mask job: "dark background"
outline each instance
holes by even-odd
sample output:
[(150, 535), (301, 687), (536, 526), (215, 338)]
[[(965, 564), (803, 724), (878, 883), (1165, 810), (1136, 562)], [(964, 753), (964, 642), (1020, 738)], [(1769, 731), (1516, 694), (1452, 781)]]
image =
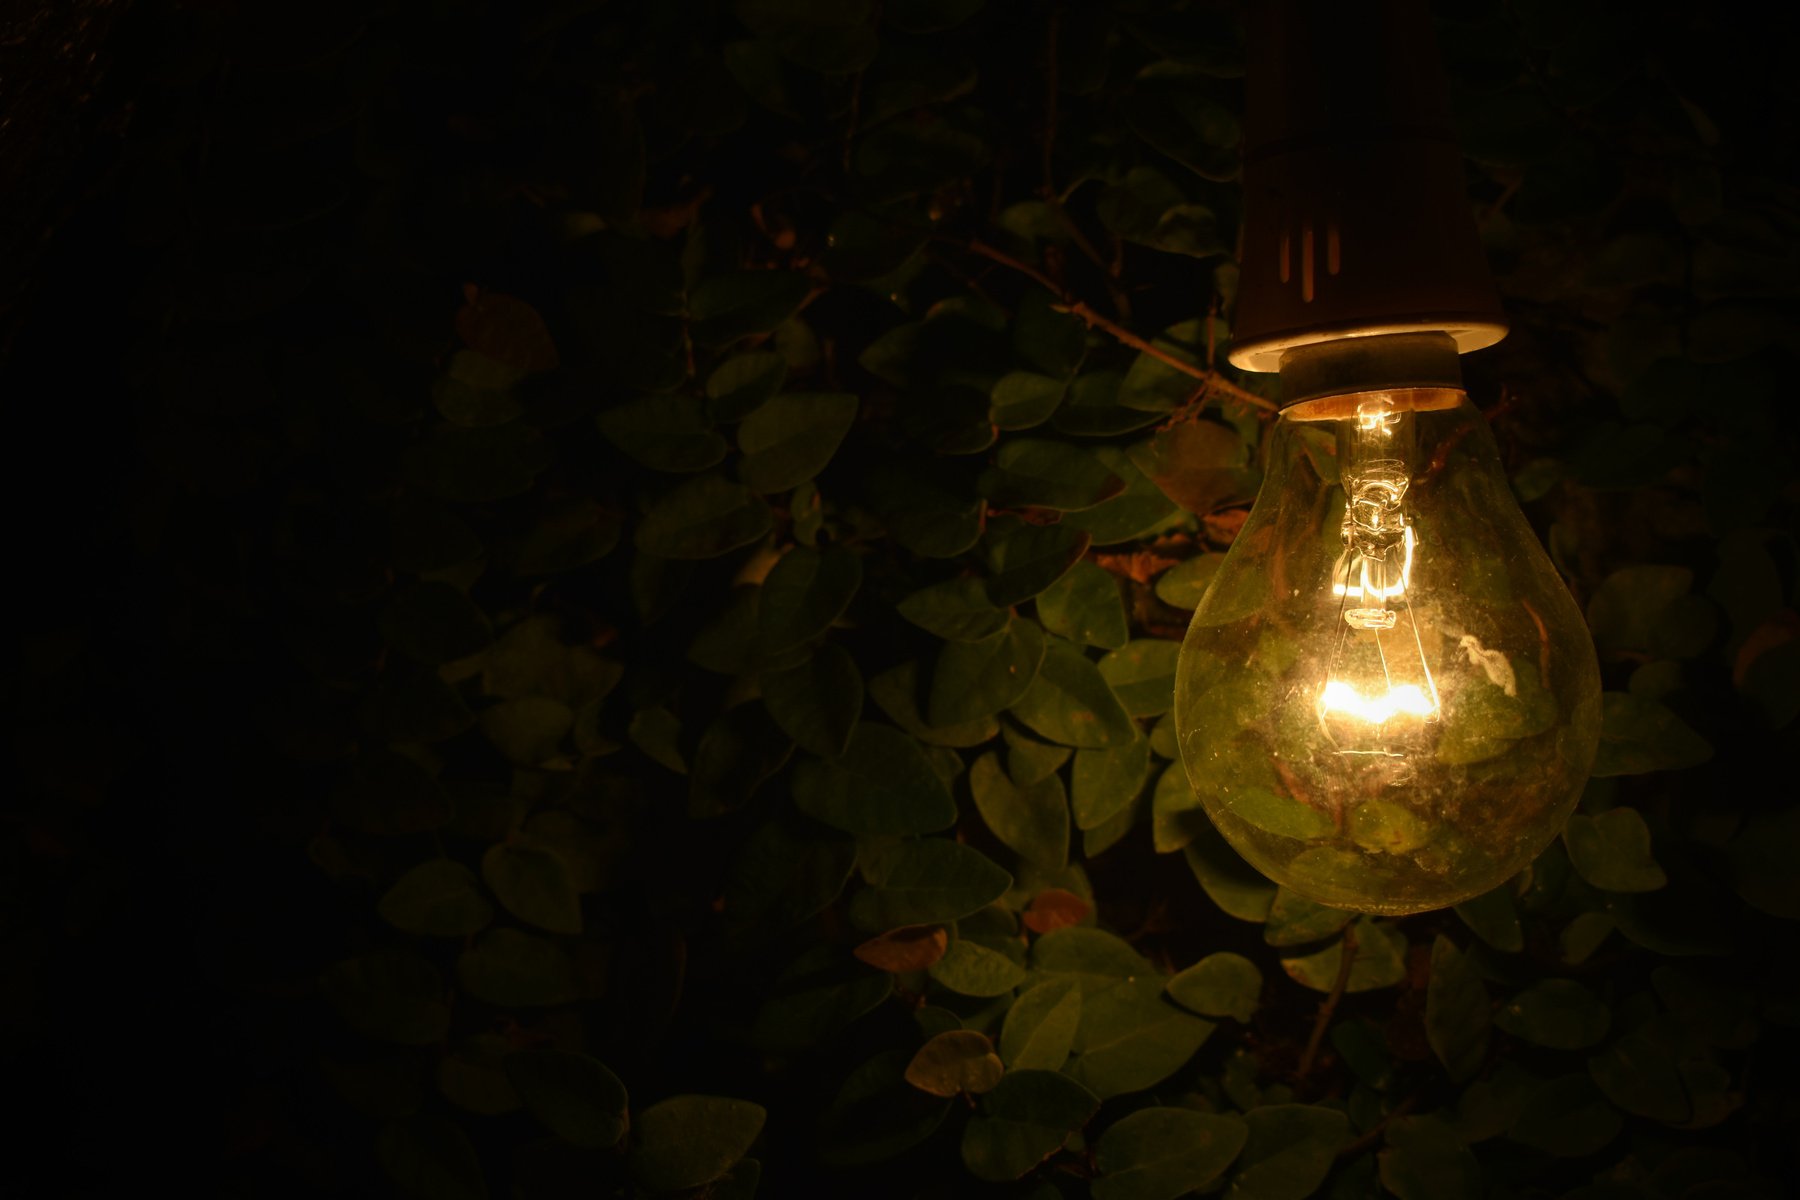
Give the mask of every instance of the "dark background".
[[(415, 1176), (427, 1195), (610, 1193), (631, 1187), (618, 1154), (556, 1150), (530, 1116), (465, 1113), (433, 1087), (438, 1045), (382, 1050), (334, 1014), (317, 982), (330, 964), (402, 940), (374, 911), (395, 877), (442, 849), (476, 866), (484, 838), (344, 816), (345, 784), (385, 742), (428, 743), (462, 798), (519, 785), (480, 732), (370, 705), (412, 642), (391, 605), (414, 573), (387, 526), (398, 499), (430, 490), (414, 451), (454, 416), (442, 382), (460, 345), (543, 367), (536, 326), (511, 310), (474, 339), (458, 320), (471, 286), (541, 312), (559, 364), (498, 387), (519, 415), (481, 429), (533, 429), (522, 487), (456, 479), (440, 489), (488, 547), (488, 570), (450, 574), (496, 631), (531, 611), (626, 667), (590, 744), (563, 751), (602, 775), (610, 865), (584, 901), (592, 976), (579, 1006), (457, 1012), (457, 1027), (593, 1053), (626, 1081), (634, 1111), (677, 1091), (744, 1097), (764, 1106), (763, 1194), (961, 1194), (960, 1100), (939, 1132), (889, 1165), (846, 1171), (820, 1164), (814, 1122), (857, 1062), (921, 1038), (897, 1001), (803, 1050), (771, 1054), (750, 1032), (775, 976), (806, 949), (857, 944), (838, 904), (790, 929), (727, 930), (717, 900), (748, 836), (785, 810), (785, 774), (721, 817), (688, 818), (689, 785), (646, 753), (639, 712), (674, 711), (690, 759), (733, 684), (685, 662), (753, 545), (657, 576), (632, 540), (642, 515), (677, 479), (597, 431), (594, 417), (643, 394), (696, 393), (726, 350), (780, 346), (796, 389), (857, 394), (862, 417), (820, 483), (826, 541), (857, 548), (866, 581), (847, 626), (830, 633), (872, 677), (921, 633), (893, 617), (894, 600), (956, 569), (885, 540), (868, 473), (889, 456), (942, 457), (965, 495), (988, 452), (957, 383), (896, 385), (863, 352), (936, 302), (975, 293), (1022, 312), (1032, 270), (1140, 335), (1230, 309), (1241, 35), (1230, 5), (891, 4), (845, 23), (834, 6), (791, 4), (7, 4), (0, 289), (12, 536), (14, 785), (5, 802), (4, 1027), (16, 1122), (7, 1165), (49, 1194), (88, 1194), (118, 1181), (208, 1193), (358, 1194), (391, 1188), (374, 1147), (388, 1124), (436, 1120), (462, 1131), (486, 1178)], [(1430, 945), (1443, 934), (1475, 956), (1497, 1006), (1543, 977), (1574, 977), (1616, 1014), (1608, 1042), (1564, 1051), (1496, 1031), (1482, 1079), (1507, 1062), (1562, 1078), (1647, 1019), (1687, 1031), (1684, 1113), (1631, 1110), (1601, 1147), (1560, 1155), (1504, 1137), (1445, 1142), (1453, 1183), (1410, 1184), (1374, 1139), (1333, 1171), (1321, 1194), (1774, 1196), (1793, 1186), (1794, 919), (1795, 511), (1795, 112), (1790, 31), (1751, 6), (1468, 3), (1437, 6), (1477, 214), (1517, 328), (1468, 370), (1529, 513), (1594, 624), (1609, 690), (1644, 697), (1583, 813), (1641, 812), (1667, 882), (1640, 892), (1586, 878), (1520, 895), (1521, 945), (1504, 950), (1446, 912), (1402, 921), (1414, 957), (1398, 985), (1347, 996), (1336, 1017), (1375, 1030), (1393, 1071), (1377, 1089), (1335, 1052), (1295, 1080), (1319, 996), (1288, 979), (1256, 927), (1221, 915), (1177, 854), (1153, 854), (1146, 822), (1086, 869), (1098, 921), (1170, 971), (1227, 948), (1258, 961), (1268, 982), (1252, 1025), (1225, 1024), (1158, 1097), (1217, 1099), (1230, 1053), (1248, 1050), (1264, 1083), (1328, 1105), (1368, 1088), (1374, 1113), (1455, 1114), (1469, 1107), (1423, 1043)], [(1185, 614), (1153, 582), (1169, 564), (1227, 544), (1248, 495), (1222, 492), (1208, 518), (1088, 552), (1118, 578), (1137, 637), (1178, 637)], [(550, 573), (518, 566), (530, 530), (586, 500), (590, 555), (612, 521), (616, 548)], [(1120, 216), (1132, 167), (1150, 167), (1207, 219), (1182, 239)], [(794, 272), (714, 323), (676, 297), (737, 272)], [(418, 1097), (388, 1102), (323, 1063), (390, 1064)], [(1589, 959), (1569, 961), (1565, 930), (1587, 912), (1618, 927)], [(1029, 334), (981, 347), (978, 374), (1038, 363)], [(1039, 1178), (1081, 1196), (1094, 1160), (1074, 1147)], [(1715, 984), (1704, 1003), (1670, 1001), (1663, 968)], [(1099, 328), (1088, 361), (1128, 368), (1136, 358)], [(1226, 395), (1230, 428), (1256, 442), (1255, 412)], [(799, 508), (776, 496), (776, 542), (791, 541)], [(455, 944), (414, 938), (450, 976)], [(1148, 1095), (1108, 1102), (1094, 1133)], [(961, 789), (968, 836), (993, 848)]]

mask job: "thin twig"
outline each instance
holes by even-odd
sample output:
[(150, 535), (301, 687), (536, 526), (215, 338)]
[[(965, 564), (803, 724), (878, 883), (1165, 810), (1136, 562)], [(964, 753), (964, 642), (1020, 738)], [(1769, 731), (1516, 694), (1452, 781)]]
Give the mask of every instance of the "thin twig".
[(1338, 972), (1330, 992), (1322, 1003), (1297, 1070), (1296, 1083), (1303, 1083), (1310, 1073), (1332, 1016), (1346, 989), (1357, 950), (1357, 940), (1353, 924), (1345, 928), (1341, 943), (1342, 951)]
[(946, 238), (974, 253), (1024, 274), (1049, 290), (1057, 297), (1059, 306), (1093, 327), (1101, 329), (1122, 343), (1163, 362), (1173, 368), (1205, 383), (1209, 394), (1223, 395), (1269, 412), (1278, 411), (1277, 405), (1232, 383), (1217, 373), (1209, 371), (1155, 345), (1079, 300), (1040, 270), (976, 239), (963, 243)]
[(1417, 1095), (1412, 1095), (1405, 1098), (1366, 1132), (1340, 1149), (1337, 1153), (1338, 1159), (1349, 1159), (1371, 1148), (1381, 1140), (1391, 1122), (1408, 1114), (1417, 1103)]

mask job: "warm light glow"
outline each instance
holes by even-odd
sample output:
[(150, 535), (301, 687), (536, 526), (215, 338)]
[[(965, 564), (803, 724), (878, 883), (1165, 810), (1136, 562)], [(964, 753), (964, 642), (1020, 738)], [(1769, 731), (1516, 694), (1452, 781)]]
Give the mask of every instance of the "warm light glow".
[[(1404, 596), (1410, 583), (1417, 540), (1412, 524), (1408, 522), (1404, 530), (1402, 541), (1402, 557), (1397, 581), (1384, 586), (1372, 579), (1371, 559), (1346, 553), (1340, 556), (1334, 575), (1332, 596), (1353, 599), (1386, 600)], [(1361, 557), (1361, 582), (1352, 586), (1348, 581), (1353, 557)]]
[(1345, 716), (1374, 725), (1381, 725), (1400, 715), (1429, 718), (1437, 714), (1437, 705), (1420, 687), (1410, 684), (1391, 686), (1382, 694), (1365, 698), (1352, 684), (1333, 679), (1326, 683), (1320, 698), (1321, 717), (1337, 715)]

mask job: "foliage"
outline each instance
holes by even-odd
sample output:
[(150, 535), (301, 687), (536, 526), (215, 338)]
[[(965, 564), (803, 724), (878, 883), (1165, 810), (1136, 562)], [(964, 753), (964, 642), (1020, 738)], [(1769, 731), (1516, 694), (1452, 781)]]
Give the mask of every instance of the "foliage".
[[(1777, 384), (1794, 365), (1791, 147), (1765, 145), (1692, 46), (1714, 26), (1695, 13), (1467, 2), (1440, 14), (1476, 211), (1518, 327), (1467, 367), (1530, 515), (1590, 618), (1609, 687), (1601, 765), (1566, 836), (1509, 885), (1453, 911), (1354, 923), (1248, 872), (1196, 810), (1167, 720), (1177, 639), (1255, 492), (1270, 383), (1229, 368), (1242, 51), (1236, 14), (1218, 3), (749, 0), (613, 5), (398, 2), (378, 7), (140, 5), (140, 29), (184, 53), (137, 51), (149, 105), (121, 152), (112, 248), (132, 254), (131, 376), (142, 439), (125, 496), (143, 593), (122, 637), (168, 641), (139, 691), (178, 771), (230, 776), (231, 812), (187, 840), (209, 968), (236, 1007), (283, 1014), (240, 1034), (279, 1095), (232, 1072), (230, 1100), (274, 1115), (238, 1178), (441, 1197), (762, 1193), (1272, 1198), (1777, 1196), (1795, 1110), (1778, 1061), (1800, 1022), (1791, 966), (1799, 821), (1782, 747), (1800, 707), (1792, 434)], [(26, 647), (36, 711), (21, 736), (58, 806), (81, 807), (105, 761), (65, 751), (88, 694), (57, 683), (102, 662), (100, 635), (65, 622)]]

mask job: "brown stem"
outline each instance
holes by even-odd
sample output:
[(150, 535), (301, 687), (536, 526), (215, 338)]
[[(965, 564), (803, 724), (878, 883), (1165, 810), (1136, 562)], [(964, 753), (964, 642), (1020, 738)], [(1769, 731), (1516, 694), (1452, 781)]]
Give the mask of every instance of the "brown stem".
[(1346, 989), (1357, 950), (1357, 941), (1353, 924), (1345, 928), (1341, 943), (1342, 951), (1339, 969), (1331, 990), (1321, 1005), (1297, 1070), (1296, 1083), (1303, 1083), (1310, 1074), (1332, 1016)]
[(1338, 1159), (1349, 1159), (1371, 1148), (1381, 1140), (1388, 1126), (1391, 1122), (1408, 1114), (1417, 1103), (1417, 1095), (1406, 1097), (1366, 1132), (1340, 1149), (1337, 1153)]
[(1217, 373), (1209, 371), (1155, 345), (1079, 300), (1040, 270), (998, 249), (978, 240), (961, 243), (970, 252), (1020, 272), (1051, 291), (1057, 297), (1060, 307), (1078, 317), (1092, 327), (1099, 328), (1120, 342), (1152, 357), (1179, 371), (1205, 383), (1208, 395), (1223, 395), (1272, 413), (1279, 409), (1274, 403), (1234, 384)]

